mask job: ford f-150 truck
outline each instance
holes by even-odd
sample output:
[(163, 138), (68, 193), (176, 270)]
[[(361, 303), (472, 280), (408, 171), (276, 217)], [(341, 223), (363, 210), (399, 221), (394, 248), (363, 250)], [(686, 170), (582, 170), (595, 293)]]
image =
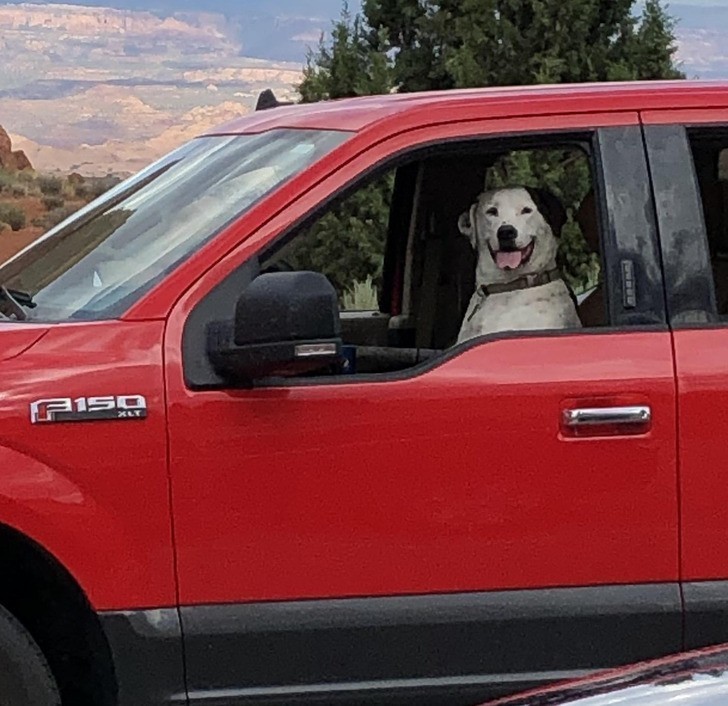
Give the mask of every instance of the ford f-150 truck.
[[(728, 441), (728, 271), (728, 83), (677, 82), (490, 89), (373, 97), (266, 109), (194, 139), (84, 207), (0, 267), (0, 703), (16, 706), (159, 706), (163, 704), (472, 703), (539, 684), (728, 639)], [(559, 330), (505, 331), (456, 343), (474, 285), (474, 253), (457, 222), (482, 190), (526, 174), (532, 186), (549, 186), (566, 207), (564, 275), (571, 284), (582, 326)]]

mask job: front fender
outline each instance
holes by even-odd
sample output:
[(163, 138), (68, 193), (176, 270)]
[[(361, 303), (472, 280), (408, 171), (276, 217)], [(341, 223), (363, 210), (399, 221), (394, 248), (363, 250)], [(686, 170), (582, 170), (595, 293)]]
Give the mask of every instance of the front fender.
[(39, 460), (7, 446), (0, 446), (0, 522), (23, 534), (45, 549), (73, 576), (84, 591), (93, 597), (93, 587), (103, 575), (108, 583), (143, 584), (145, 577), (145, 567), (139, 559), (135, 541), (123, 524), (102, 507), (89, 488), (82, 488), (61, 471), (53, 468)]
[[(130, 322), (106, 321), (54, 325), (30, 347), (0, 365), (0, 521), (18, 530), (45, 548), (76, 578), (96, 610), (129, 610), (176, 605), (162, 347), (164, 321)], [(74, 401), (96, 397), (138, 395), (146, 400), (147, 416), (136, 420), (111, 419), (32, 424), (30, 410), (37, 400), (61, 398)], [(0, 351), (7, 331), (0, 329)]]

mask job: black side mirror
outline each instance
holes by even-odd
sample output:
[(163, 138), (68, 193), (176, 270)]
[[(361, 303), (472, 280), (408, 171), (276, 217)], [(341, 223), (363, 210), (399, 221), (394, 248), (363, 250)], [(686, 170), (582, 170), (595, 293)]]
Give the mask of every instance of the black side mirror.
[(336, 292), (326, 277), (315, 272), (276, 272), (261, 275), (254, 279), (238, 299), (234, 322), (217, 322), (208, 329), (208, 355), (218, 373), (228, 379), (251, 382), (257, 379), (275, 376), (288, 377), (342, 365), (339, 307)]

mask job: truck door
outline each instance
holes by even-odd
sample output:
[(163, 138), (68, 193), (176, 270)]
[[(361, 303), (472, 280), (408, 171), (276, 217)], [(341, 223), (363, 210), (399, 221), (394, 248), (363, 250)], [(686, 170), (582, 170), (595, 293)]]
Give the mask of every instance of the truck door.
[[(679, 593), (675, 391), (671, 336), (667, 327), (655, 219), (641, 129), (635, 112), (463, 122), (412, 130), (374, 146), (323, 179), (215, 265), (175, 306), (166, 331), (169, 442), (180, 597), (190, 696), (222, 703), (299, 703), (326, 696), (356, 702), (388, 695), (396, 700), (455, 692), (465, 703), (605, 667), (676, 651), (681, 645), (681, 606)], [(236, 295), (257, 274), (271, 247), (304, 235), (320, 243), (323, 229), (311, 233), (336, 193), (358, 193), (360, 180), (408, 161), (426, 163), (438, 145), (449, 150), (460, 141), (493, 157), (498, 150), (559, 149), (576, 144), (586, 155), (601, 268), (597, 288), (605, 303), (603, 319), (581, 330), (490, 336), (433, 353), (426, 362), (398, 372), (364, 372), (240, 388), (211, 373), (204, 353), (205, 327), (216, 318), (233, 316)], [(427, 238), (457, 226), (449, 221), (440, 228), (434, 215), (423, 221), (423, 252), (431, 252)], [(391, 296), (375, 313), (395, 328), (407, 312), (393, 309)], [(426, 254), (420, 272), (412, 265), (411, 277), (450, 286), (444, 279), (426, 280)], [(416, 196), (428, 185), (414, 183), (412, 213), (429, 202)], [(383, 246), (386, 272), (394, 250)], [(332, 264), (321, 257), (322, 272)]]

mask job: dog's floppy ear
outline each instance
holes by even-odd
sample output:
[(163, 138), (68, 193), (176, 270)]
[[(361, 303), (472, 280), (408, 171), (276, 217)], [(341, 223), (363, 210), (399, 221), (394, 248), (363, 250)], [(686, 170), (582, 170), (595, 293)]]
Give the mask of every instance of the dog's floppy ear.
[(462, 235), (467, 236), (473, 249), (477, 249), (476, 228), (476, 213), (478, 205), (477, 200), (471, 207), (460, 215), (458, 219), (458, 227)]
[(563, 228), (567, 221), (567, 213), (560, 200), (551, 192), (544, 188), (527, 188), (528, 192), (540, 212), (553, 231), (554, 236), (559, 237)]

